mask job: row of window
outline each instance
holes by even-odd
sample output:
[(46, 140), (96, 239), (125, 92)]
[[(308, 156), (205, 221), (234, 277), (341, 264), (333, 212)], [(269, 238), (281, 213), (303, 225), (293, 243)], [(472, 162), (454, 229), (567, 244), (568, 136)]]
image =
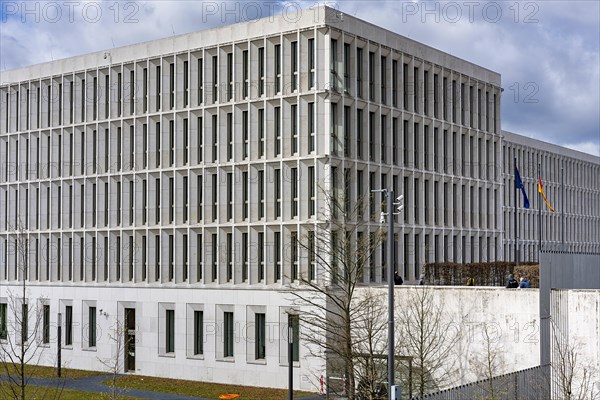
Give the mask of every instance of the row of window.
[[(31, 327), (30, 323), (31, 317), (29, 304), (23, 304), (20, 315), (10, 316), (7, 302), (0, 302), (0, 342), (8, 339), (8, 328), (11, 318), (24, 322), (22, 326), (15, 325), (15, 334), (20, 335), (21, 343), (25, 343), (35, 339), (39, 339), (42, 345), (49, 345), (51, 337), (55, 337), (51, 317), (51, 309), (49, 304), (40, 304), (41, 309), (39, 326)], [(63, 338), (62, 344), (71, 349), (74, 344), (74, 333), (76, 327), (81, 326), (82, 332), (82, 348), (92, 350), (96, 348), (100, 326), (97, 320), (98, 312), (95, 302), (84, 302), (84, 307), (86, 314), (81, 317), (81, 322), (74, 319), (73, 305), (64, 305)], [(204, 346), (207, 340), (204, 310), (202, 305), (189, 304), (186, 325), (192, 328), (188, 330), (187, 356), (196, 357), (204, 355)], [(253, 360), (265, 360), (267, 356), (268, 342), (279, 338), (269, 337), (278, 330), (267, 329), (266, 312), (262, 311), (253, 313), (254, 320), (246, 324), (247, 331), (244, 335), (253, 347)], [(174, 354), (176, 350), (176, 330), (183, 328), (176, 325), (175, 314), (175, 306), (171, 304), (160, 304), (159, 308), (161, 325), (159, 331), (161, 342), (159, 349), (159, 354), (164, 355)], [(236, 356), (235, 344), (236, 340), (236, 323), (233, 311), (224, 311), (217, 306), (221, 321), (221, 328), (216, 331), (222, 332), (222, 349), (216, 353), (223, 358), (232, 358)], [(300, 321), (298, 315), (288, 314), (286, 326), (291, 327), (293, 344), (292, 361), (299, 362), (300, 336)], [(125, 351), (129, 352), (134, 348), (125, 343)], [(223, 309), (231, 309), (226, 306), (222, 306)], [(38, 338), (32, 336), (38, 334)]]
[[(34, 237), (24, 240), (11, 237), (0, 237), (0, 249), (4, 266), (0, 270), (0, 279), (7, 280), (53, 281), (116, 282), (234, 283), (274, 283), (283, 281), (298, 281), (301, 276), (305, 279), (316, 280), (315, 252), (303, 251), (297, 231), (266, 230), (237, 233), (226, 233), (220, 236), (216, 233), (184, 233), (140, 234), (132, 235), (108, 233)], [(307, 243), (314, 248), (314, 234), (307, 232)], [(27, 255), (23, 261), (22, 253)]]
[[(315, 167), (311, 165), (292, 166), (276, 164), (241, 171), (185, 175), (178, 173), (173, 176), (163, 174), (120, 176), (112, 176), (106, 179), (73, 181), (51, 181), (27, 187), (14, 185), (0, 186), (0, 199), (4, 201), (0, 213), (4, 221), (2, 228), (6, 231), (21, 226), (26, 229), (64, 229), (78, 227), (113, 227), (124, 226), (188, 224), (234, 221), (250, 221), (307, 218), (314, 217), (316, 212), (316, 186)], [(300, 187), (308, 188), (302, 195), (304, 201), (300, 202)]]
[(551, 153), (527, 146), (516, 145), (506, 141), (503, 147), (503, 173), (507, 175), (514, 175), (514, 158), (516, 158), (520, 174), (523, 179), (529, 177), (537, 181), (538, 175), (538, 163), (540, 170), (542, 179), (544, 183), (556, 183), (563, 182), (568, 188), (587, 188), (589, 189), (600, 188), (600, 181), (597, 179), (600, 174), (600, 165), (566, 156), (555, 153)]
[[(312, 231), (301, 232), (307, 238), (300, 245), (300, 232), (293, 230), (270, 229), (218, 234), (209, 232), (199, 233), (185, 231), (172, 233), (150, 234), (143, 232), (132, 234), (112, 234), (101, 232), (96, 235), (75, 234), (32, 237), (23, 245), (12, 237), (0, 238), (0, 252), (4, 262), (0, 274), (0, 280), (13, 281), (25, 278), (30, 281), (121, 283), (195, 283), (268, 284), (296, 282), (302, 279), (317, 280), (319, 276), (314, 252), (316, 240)], [(396, 248), (396, 264), (405, 264), (405, 278), (418, 277), (423, 262), (459, 261), (470, 262), (496, 259), (498, 248), (498, 234), (479, 232), (471, 236), (467, 247), (468, 230), (461, 234), (438, 231), (435, 233), (398, 233), (394, 244)], [(363, 277), (364, 282), (380, 282), (385, 279), (386, 247), (384, 243), (369, 258)], [(367, 235), (373, 239), (376, 232), (359, 231), (356, 235), (356, 244), (363, 243)], [(19, 256), (22, 246), (28, 256), (25, 261)], [(403, 248), (397, 241), (403, 234), (405, 240)], [(414, 276), (409, 271), (409, 266), (414, 266)]]
[[(5, 156), (5, 161), (0, 167), (0, 180), (13, 181), (65, 176), (74, 176), (123, 171), (227, 162), (312, 154), (315, 150), (315, 103), (309, 102), (302, 114), (308, 117), (306, 136), (299, 135), (298, 126), (300, 118), (297, 103), (289, 106), (289, 119), (283, 118), (280, 105), (268, 109), (269, 117), (273, 117), (266, 128), (265, 109), (256, 109), (257, 124), (251, 126), (249, 111), (241, 111), (240, 130), (233, 129), (238, 122), (232, 112), (224, 113), (225, 125), (222, 130), (217, 114), (210, 116), (211, 122), (205, 126), (204, 117), (198, 116), (190, 127), (189, 118), (178, 118), (155, 123), (150, 133), (148, 123), (123, 122), (127, 134), (123, 134), (122, 127), (108, 126), (102, 131), (87, 129), (81, 131), (34, 135), (0, 140), (0, 150)], [(362, 160), (461, 175), (487, 180), (497, 180), (499, 173), (497, 166), (497, 142), (494, 138), (455, 132), (421, 123), (399, 118), (344, 106), (343, 116), (338, 113), (338, 103), (331, 103), (331, 154)], [(166, 123), (168, 130), (161, 130)]]
[(365, 57), (366, 49), (355, 46), (351, 43), (343, 43), (343, 51), (339, 49), (338, 40), (332, 38), (330, 50), (330, 85), (335, 92), (343, 88), (343, 93), (386, 105), (390, 103), (394, 107), (401, 107), (405, 110), (488, 132), (496, 132), (497, 100), (495, 93), (490, 94), (490, 86), (473, 81), (465, 82), (458, 77), (451, 79), (443, 74), (440, 80), (440, 73), (431, 73), (433, 67), (419, 66), (416, 61), (403, 62), (392, 58), (392, 52), (379, 48), (372, 48)]
[[(119, 176), (113, 176), (106, 179), (74, 181), (54, 181), (28, 186), (16, 185), (0, 186), (0, 199), (4, 200), (0, 215), (4, 217), (3, 229), (7, 232), (17, 227), (34, 230), (86, 228), (103, 228), (254, 221), (305, 220), (316, 216), (316, 185), (315, 166), (302, 164), (267, 165), (260, 169), (251, 168), (241, 171), (184, 175), (177, 172), (174, 177), (166, 174)], [(334, 191), (334, 198), (342, 193), (346, 215), (351, 215), (357, 201), (362, 200), (353, 219), (377, 221), (380, 210), (381, 198), (372, 191), (388, 187), (398, 194), (405, 193), (404, 222), (409, 224), (496, 229), (499, 197), (498, 186), (473, 182), (437, 179), (433, 176), (393, 175), (362, 169), (332, 167), (324, 178)], [(300, 188), (308, 189), (301, 194)]]
[[(176, 56), (177, 60), (149, 60), (146, 64), (128, 65), (56, 78), (29, 85), (3, 88), (5, 102), (2, 106), (5, 116), (4, 132), (13, 132), (24, 130), (37, 129), (146, 113), (185, 108), (190, 106), (249, 99), (252, 91), (258, 97), (265, 96), (265, 85), (272, 85), (272, 91), (267, 95), (298, 92), (300, 78), (298, 41), (285, 42), (284, 52), (280, 43), (266, 48), (273, 53), (267, 57), (264, 46), (235, 52), (217, 52), (208, 58), (208, 63), (196, 53)], [(365, 49), (344, 42), (343, 52), (338, 49), (338, 40), (331, 39), (329, 57), (331, 74), (329, 84), (322, 88), (336, 91), (342, 85), (345, 94), (396, 107), (402, 102), (402, 109), (489, 132), (496, 132), (498, 103), (495, 89), (485, 84), (465, 78), (432, 72), (434, 67), (418, 66), (416, 60), (402, 63), (390, 54), (376, 57), (376, 51), (368, 51), (368, 56), (364, 56)], [(308, 38), (302, 51), (308, 62), (302, 65), (306, 70), (307, 82), (305, 89), (316, 88), (317, 49), (313, 38)], [(283, 51), (288, 58), (283, 66)], [(236, 64), (240, 65), (241, 73), (237, 71)], [(266, 68), (266, 61), (274, 63)], [(367, 86), (368, 96), (363, 94)], [(285, 85), (281, 81), (285, 74)]]

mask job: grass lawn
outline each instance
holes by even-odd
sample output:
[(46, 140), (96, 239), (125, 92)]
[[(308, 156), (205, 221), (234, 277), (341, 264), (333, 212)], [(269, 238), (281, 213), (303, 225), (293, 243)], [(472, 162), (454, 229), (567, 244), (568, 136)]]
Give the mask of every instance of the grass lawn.
[[(164, 378), (129, 375), (118, 379), (117, 385), (120, 387), (184, 395), (218, 399), (221, 394), (240, 394), (239, 400), (281, 400), (287, 398), (287, 390), (283, 389), (273, 389), (244, 386), (228, 385), (193, 381), (169, 379)], [(293, 397), (302, 397), (315, 394), (315, 393), (295, 391)]]
[[(37, 400), (37, 399), (66, 400), (80, 400), (84, 399), (89, 400), (105, 400), (109, 398), (107, 394), (95, 393), (64, 389), (53, 387), (27, 386), (26, 395), (28, 399)], [(0, 397), (8, 399), (12, 397), (12, 393), (5, 385), (0, 392)], [(123, 396), (119, 400), (136, 400), (136, 398)]]
[[(26, 371), (26, 375), (37, 378), (57, 378), (55, 367), (51, 367), (27, 365), (25, 369)], [(105, 372), (93, 371), (88, 371), (72, 369), (62, 368), (61, 371), (61, 378), (81, 378), (105, 374)], [(11, 373), (14, 377), (16, 374), (16, 368), (20, 368), (17, 364), (16, 366), (9, 366)], [(0, 363), (0, 374), (6, 374), (5, 364)]]

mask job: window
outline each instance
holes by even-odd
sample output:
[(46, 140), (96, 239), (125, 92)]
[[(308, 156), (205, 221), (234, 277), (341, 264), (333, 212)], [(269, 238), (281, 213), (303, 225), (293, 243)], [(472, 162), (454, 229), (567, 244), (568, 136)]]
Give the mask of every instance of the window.
[(212, 234), (212, 242), (211, 240), (212, 246), (212, 264), (211, 266), (212, 270), (212, 274), (211, 278), (213, 282), (217, 282), (217, 269), (218, 253), (218, 249), (217, 234)]
[(68, 305), (66, 306), (65, 307), (65, 340), (64, 342), (66, 346), (72, 346), (73, 344), (73, 311), (72, 306)]
[(362, 137), (363, 119), (363, 110), (361, 109), (357, 109), (356, 122), (356, 153), (358, 158), (361, 159), (363, 158), (363, 153), (362, 149), (363, 145), (362, 143), (363, 141)]
[(174, 218), (174, 206), (175, 208), (174, 201), (174, 178), (170, 177), (168, 182), (169, 198), (169, 223), (173, 224)]
[(224, 331), (223, 344), (224, 345), (223, 352), (223, 357), (234, 357), (234, 331), (233, 312), (224, 312), (224, 326), (223, 333)]
[(333, 91), (337, 91), (337, 77), (338, 73), (337, 66), (338, 62), (337, 57), (337, 40), (331, 38), (330, 61), (331, 65), (330, 66), (330, 84)]
[(291, 119), (292, 151), (293, 155), (298, 153), (298, 123), (297, 118), (298, 120), (297, 111), (297, 104), (293, 104), (290, 108), (291, 114), (290, 119)]
[(246, 282), (248, 278), (248, 265), (249, 267), (248, 258), (248, 234), (249, 233), (246, 232), (242, 233), (242, 247), (241, 251), (242, 265), (242, 282)]
[(142, 237), (141, 254), (142, 276), (141, 281), (145, 282), (147, 278), (147, 237), (148, 236), (144, 235)]
[(428, 71), (424, 71), (424, 83), (423, 88), (424, 108), (424, 114), (429, 115), (429, 103), (428, 105), (429, 99), (429, 80), (428, 75), (429, 77), (429, 73)]
[(280, 94), (281, 90), (281, 45), (277, 43), (274, 47), (274, 51), (275, 73), (275, 92)]
[(193, 355), (203, 355), (203, 343), (204, 339), (203, 338), (203, 311), (194, 310), (193, 333)]
[(212, 189), (211, 187), (212, 195), (212, 217), (213, 221), (216, 221), (218, 217), (218, 202), (217, 204), (218, 199), (218, 195), (217, 174), (213, 174), (211, 175), (212, 179)]
[(309, 267), (309, 281), (316, 279), (316, 268), (315, 270), (316, 265), (315, 263), (316, 259), (315, 236), (314, 231), (308, 231), (308, 245)]
[(160, 167), (161, 163), (161, 127), (160, 122), (157, 122), (156, 125), (156, 154), (156, 167)]
[[(129, 95), (130, 105), (130, 114), (134, 114), (135, 112), (135, 91), (136, 87), (135, 82), (135, 73), (132, 69), (132, 71), (130, 71), (130, 91)], [(94, 78), (94, 83), (96, 80), (96, 78)]]
[(337, 155), (337, 151), (339, 146), (338, 139), (338, 120), (337, 103), (331, 103), (331, 148), (332, 154)]
[(203, 81), (203, 59), (201, 58), (199, 59), (198, 60), (198, 104), (202, 104), (204, 102), (203, 89), (204, 88)]
[(387, 127), (387, 116), (385, 115), (381, 115), (380, 138), (381, 136), (381, 153), (380, 157), (381, 161), (385, 163), (386, 162), (387, 144), (387, 133), (386, 129)]
[(218, 80), (218, 57), (213, 55), (212, 60), (212, 82), (213, 86), (212, 101), (214, 103), (218, 101), (218, 89), (219, 85)]
[(168, 269), (168, 279), (171, 283), (174, 279), (174, 250), (175, 252), (174, 245), (174, 236), (172, 235), (168, 235)]
[(264, 313), (256, 313), (255, 316), (255, 359), (265, 359), (266, 353), (266, 319)]
[(226, 278), (227, 282), (231, 282), (233, 278), (233, 237), (232, 233), (227, 233), (226, 236), (226, 247), (227, 267), (227, 271), (226, 269), (227, 274)]
[(97, 346), (96, 345), (96, 307), (89, 307), (88, 310), (88, 347), (92, 348)]
[(258, 276), (259, 281), (263, 282), (265, 277), (264, 248), (264, 232), (259, 232), (258, 235), (258, 250), (257, 248), (258, 253), (258, 257), (259, 277)]
[(292, 41), (291, 44), (291, 89), (294, 91), (298, 90), (298, 41)]
[(413, 84), (413, 104), (414, 112), (417, 113), (419, 112), (419, 95), (418, 91), (419, 87), (418, 79), (419, 75), (419, 69), (418, 67), (414, 67)]
[[(188, 236), (189, 235), (186, 234), (182, 235), (182, 264), (183, 269), (182, 274), (182, 280), (187, 283), (188, 277)], [(133, 247), (133, 242), (131, 245), (132, 249)]]
[(274, 241), (273, 246), (274, 254), (275, 280), (280, 282), (281, 278), (281, 232), (274, 232)]
[(371, 161), (375, 161), (375, 112), (370, 112), (369, 115), (369, 160)]
[(274, 108), (274, 131), (275, 139), (274, 137), (275, 145), (275, 155), (277, 156), (281, 155), (281, 108), (278, 106)]
[(243, 111), (242, 114), (242, 124), (243, 146), (243, 159), (247, 159), (249, 155), (249, 126), (248, 111)]
[(118, 117), (122, 116), (122, 74), (118, 72), (117, 77), (117, 107)]
[(345, 92), (349, 92), (350, 90), (350, 67), (351, 63), (350, 58), (350, 44), (348, 43), (344, 43), (344, 88)]
[(308, 183), (309, 189), (308, 193), (309, 201), (309, 216), (315, 216), (315, 193), (316, 195), (315, 186), (315, 175), (314, 166), (309, 166), (308, 169)]
[(375, 88), (374, 90), (375, 82), (375, 53), (373, 52), (369, 52), (369, 100), (374, 102), (375, 98)]
[(392, 64), (392, 105), (397, 108), (398, 100), (397, 92), (398, 90), (398, 61), (393, 59)]
[(196, 246), (197, 250), (197, 258), (196, 275), (196, 279), (197, 283), (202, 281), (203, 271), (203, 246), (204, 246), (202, 234), (198, 234), (197, 237), (197, 242)]
[(362, 73), (363, 69), (362, 67), (363, 49), (361, 48), (357, 48), (356, 53), (357, 60), (356, 61), (357, 69), (356, 74), (357, 78), (357, 82), (356, 93), (357, 97), (362, 98)]
[(243, 78), (243, 98), (247, 98), (249, 95), (249, 65), (248, 50), (244, 50), (242, 53), (243, 75), (242, 80)]
[(308, 102), (308, 122), (309, 144), (309, 152), (314, 152), (315, 150), (315, 121), (314, 102), (310, 102), (309, 104)]
[(314, 38), (310, 38), (309, 40), (308, 38), (308, 57), (309, 79), (309, 88), (314, 88), (315, 84), (315, 42)]
[(5, 303), (0, 303), (0, 340), (6, 340), (7, 338), (7, 304)]
[(259, 96), (263, 96), (264, 94), (265, 78), (265, 58), (264, 47), (262, 47), (258, 49), (259, 76)]
[(380, 79), (381, 85), (380, 83), (381, 89), (381, 101), (383, 104), (387, 104), (386, 101), (387, 101), (386, 84), (387, 78), (386, 73), (387, 63), (387, 59), (385, 56), (381, 56), (381, 63), (380, 67), (381, 71)]
[(233, 98), (233, 53), (228, 53), (227, 56), (227, 98), (230, 102)]
[(258, 125), (259, 141), (258, 156), (260, 157), (264, 157), (265, 149), (265, 132), (264, 109), (259, 109), (258, 112)]
[(213, 143), (212, 162), (216, 163), (218, 159), (218, 121), (216, 113), (215, 115), (212, 115), (212, 139)]
[(275, 169), (274, 172), (274, 193), (275, 199), (274, 197), (275, 207), (275, 218), (277, 218), (281, 217), (281, 170), (279, 169)]
[(292, 218), (297, 217), (298, 215), (298, 168), (291, 168), (290, 172), (291, 192), (291, 214)]
[(350, 149), (351, 147), (350, 143), (351, 135), (351, 110), (350, 106), (344, 106), (344, 156), (349, 157), (350, 155)]
[(291, 280), (294, 281), (298, 280), (299, 275), (298, 266), (298, 241), (297, 232), (291, 232), (290, 237), (290, 248), (291, 270)]
[(189, 140), (188, 135), (188, 119), (184, 117), (183, 122), (183, 164), (186, 165), (188, 164), (188, 144)]
[(174, 165), (175, 142), (174, 121), (169, 121), (169, 165), (172, 166)]
[[(143, 68), (143, 80), (142, 85), (143, 97), (142, 95), (143, 101), (143, 112), (147, 114), (148, 108), (148, 70), (147, 68)], [(108, 112), (106, 112), (107, 116), (108, 118)], [(108, 75), (106, 77), (108, 80)], [(108, 101), (108, 98), (105, 100)], [(109, 90), (108, 88), (107, 86), (107, 90)]]
[(165, 329), (165, 353), (173, 353), (175, 350), (175, 317), (174, 310), (166, 310)]
[(288, 336), (291, 329), (292, 339), (292, 362), (299, 362), (299, 351), (300, 347), (299, 343), (300, 335), (300, 320), (299, 315), (288, 314)]
[(264, 171), (262, 171), (264, 170), (258, 171), (258, 184), (259, 206), (259, 218), (264, 218), (265, 203), (264, 182)]
[(157, 282), (161, 281), (160, 280), (161, 258), (160, 249), (161, 244), (160, 235), (155, 235), (155, 275), (154, 280)]
[(227, 113), (226, 122), (227, 144), (227, 160), (231, 161), (233, 157), (233, 113)]
[(42, 324), (42, 343), (45, 344), (49, 344), (50, 342), (50, 306), (48, 305), (43, 305)]

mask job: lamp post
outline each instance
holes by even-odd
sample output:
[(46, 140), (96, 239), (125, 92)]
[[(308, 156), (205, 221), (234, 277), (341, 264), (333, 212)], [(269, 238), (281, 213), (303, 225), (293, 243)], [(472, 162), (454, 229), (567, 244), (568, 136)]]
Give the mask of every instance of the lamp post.
[[(381, 212), (381, 223), (385, 222), (384, 216), (387, 216), (387, 222), (388, 226), (387, 233), (387, 256), (388, 304), (388, 396), (388, 400), (398, 400), (396, 396), (396, 389), (394, 371), (394, 302), (394, 219), (394, 215), (399, 214), (403, 208), (402, 200), (404, 195), (400, 195), (394, 202), (394, 194), (393, 190), (382, 189), (380, 190), (373, 190), (373, 192), (382, 192), (386, 193), (386, 209), (387, 213)], [(394, 211), (394, 206), (398, 208)]]
[(293, 326), (290, 324), (288, 324), (288, 366), (289, 364), (288, 373), (289, 382), (288, 385), (288, 400), (293, 400)]

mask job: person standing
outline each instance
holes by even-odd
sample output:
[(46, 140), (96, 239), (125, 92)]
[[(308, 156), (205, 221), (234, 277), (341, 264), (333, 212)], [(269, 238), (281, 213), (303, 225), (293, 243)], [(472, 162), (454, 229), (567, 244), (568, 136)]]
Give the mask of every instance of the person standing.
[(531, 286), (527, 277), (522, 277), (520, 281), (519, 289), (520, 288), (531, 288)]
[(514, 277), (513, 274), (509, 274), (508, 279), (506, 286), (506, 288), (517, 288), (519, 287), (519, 283), (517, 281)]

